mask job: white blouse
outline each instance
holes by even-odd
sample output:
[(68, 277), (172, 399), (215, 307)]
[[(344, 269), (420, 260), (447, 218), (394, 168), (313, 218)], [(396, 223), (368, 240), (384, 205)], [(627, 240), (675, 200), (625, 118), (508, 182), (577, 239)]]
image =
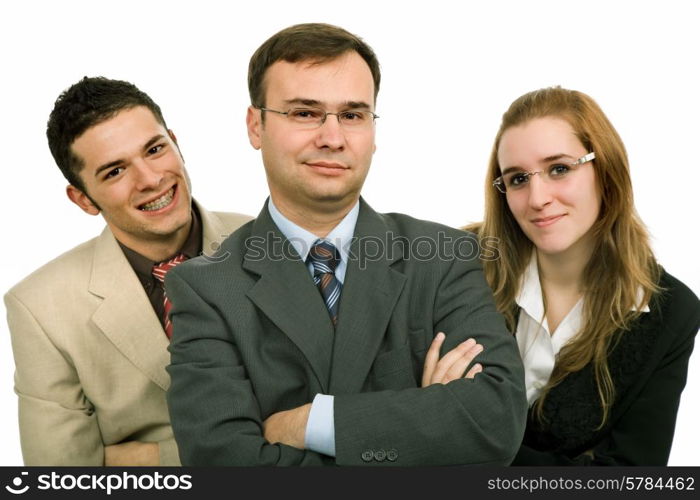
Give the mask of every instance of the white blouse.
[[(516, 338), (525, 370), (525, 383), (528, 402), (530, 406), (534, 403), (551, 376), (556, 358), (562, 347), (575, 337), (582, 325), (582, 319), (583, 297), (578, 301), (560, 323), (554, 332), (550, 332), (544, 309), (541, 286), (539, 278), (536, 254), (533, 252), (532, 258), (523, 276), (523, 280), (520, 292), (516, 299), (516, 303), (521, 308), (516, 329)], [(648, 307), (644, 307), (643, 312), (649, 312)]]

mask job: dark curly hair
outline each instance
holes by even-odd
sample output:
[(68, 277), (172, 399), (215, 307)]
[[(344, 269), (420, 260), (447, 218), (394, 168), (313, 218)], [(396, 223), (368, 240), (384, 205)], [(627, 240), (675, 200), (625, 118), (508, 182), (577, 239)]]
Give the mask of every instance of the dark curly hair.
[(144, 106), (150, 110), (158, 122), (167, 128), (159, 106), (145, 93), (129, 82), (101, 77), (85, 77), (61, 93), (56, 101), (47, 124), (47, 136), (50, 150), (61, 172), (70, 184), (85, 192), (85, 187), (79, 175), (84, 165), (82, 160), (72, 151), (72, 143), (88, 129), (113, 117), (123, 110), (140, 106)]

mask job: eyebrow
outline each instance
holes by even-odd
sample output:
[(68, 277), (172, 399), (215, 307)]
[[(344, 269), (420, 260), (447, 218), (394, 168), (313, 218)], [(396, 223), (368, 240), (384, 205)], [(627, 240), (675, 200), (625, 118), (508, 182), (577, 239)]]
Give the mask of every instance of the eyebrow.
[[(544, 158), (540, 160), (540, 163), (547, 163), (559, 160), (566, 158), (572, 159), (572, 162), (576, 160), (573, 157), (567, 154), (563, 153), (557, 153), (559, 154), (552, 155)], [(510, 172), (524, 170), (522, 167), (516, 166), (510, 166), (503, 170), (501, 175), (505, 175)]]
[[(124, 159), (119, 159), (107, 163), (100, 166), (96, 169), (94, 176), (98, 178), (103, 171), (121, 166), (127, 163)], [(154, 144), (164, 138), (164, 134), (157, 134), (149, 139), (143, 146), (142, 149), (144, 151), (148, 150)]]
[(162, 134), (157, 134), (144, 144), (143, 149), (145, 151), (147, 150), (157, 142), (165, 138), (166, 137)]
[[(285, 104), (290, 105), (301, 105), (315, 107), (324, 107), (322, 102), (314, 99), (298, 98), (293, 99), (285, 100)], [(340, 107), (347, 109), (355, 109), (362, 108), (371, 109), (370, 105), (362, 101), (355, 101), (349, 100), (341, 102)]]
[(102, 172), (108, 169), (111, 169), (116, 167), (121, 166), (126, 163), (124, 160), (120, 159), (104, 164), (97, 168), (94, 174), (95, 177), (99, 177)]

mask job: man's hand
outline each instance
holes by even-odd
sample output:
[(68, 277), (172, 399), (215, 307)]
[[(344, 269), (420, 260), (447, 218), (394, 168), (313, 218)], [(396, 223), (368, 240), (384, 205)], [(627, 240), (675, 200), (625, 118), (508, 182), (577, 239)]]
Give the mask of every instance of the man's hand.
[[(422, 388), (437, 383), (445, 384), (462, 377), (467, 368), (477, 355), (483, 351), (483, 347), (473, 339), (469, 339), (463, 342), (439, 359), (440, 348), (445, 338), (445, 333), (439, 332), (433, 341), (426, 355), (422, 380)], [(471, 379), (482, 370), (482, 366), (476, 363), (463, 378)]]
[(263, 422), (264, 437), (270, 444), (280, 443), (300, 449), (304, 449), (305, 441), (305, 433), (308, 419), (311, 407), (311, 402), (302, 406), (289, 410), (278, 412), (271, 415)]
[(160, 464), (158, 443), (148, 442), (129, 441), (114, 445), (105, 446), (104, 451), (104, 462), (105, 466), (157, 466)]

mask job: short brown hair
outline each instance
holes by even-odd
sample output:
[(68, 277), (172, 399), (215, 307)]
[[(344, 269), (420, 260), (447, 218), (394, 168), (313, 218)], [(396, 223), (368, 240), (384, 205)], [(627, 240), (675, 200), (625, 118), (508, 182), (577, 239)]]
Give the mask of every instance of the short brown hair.
[(358, 37), (339, 27), (321, 23), (305, 23), (289, 27), (275, 34), (261, 45), (252, 56), (249, 64), (248, 79), (248, 85), (252, 105), (256, 107), (264, 107), (266, 86), (264, 80), (267, 69), (278, 60), (293, 63), (307, 60), (320, 63), (332, 60), (350, 51), (355, 51), (362, 57), (369, 66), (374, 82), (374, 94), (375, 102), (379, 90), (381, 75), (378, 61), (374, 52), (371, 47)]

